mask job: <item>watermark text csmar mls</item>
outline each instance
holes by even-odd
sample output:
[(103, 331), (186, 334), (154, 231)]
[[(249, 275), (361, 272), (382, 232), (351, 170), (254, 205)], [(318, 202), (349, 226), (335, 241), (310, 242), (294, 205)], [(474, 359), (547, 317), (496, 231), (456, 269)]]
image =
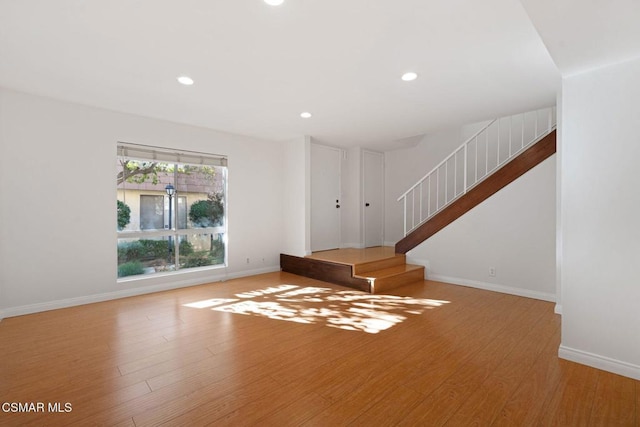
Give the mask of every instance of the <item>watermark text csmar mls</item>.
[(73, 408), (71, 403), (67, 402), (3, 402), (0, 408), (2, 412), (7, 413), (67, 413), (72, 412)]

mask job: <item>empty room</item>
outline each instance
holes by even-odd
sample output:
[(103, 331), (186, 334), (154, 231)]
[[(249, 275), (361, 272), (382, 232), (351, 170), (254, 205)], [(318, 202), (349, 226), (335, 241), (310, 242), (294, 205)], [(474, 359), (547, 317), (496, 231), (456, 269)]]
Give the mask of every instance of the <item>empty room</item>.
[(304, 425), (477, 425), (640, 426), (639, 197), (635, 159), (640, 157), (636, 125), (640, 112), (640, 3), (628, 1), (528, 0), (453, 1), (219, 0), (157, 1), (0, 0), (0, 426)]

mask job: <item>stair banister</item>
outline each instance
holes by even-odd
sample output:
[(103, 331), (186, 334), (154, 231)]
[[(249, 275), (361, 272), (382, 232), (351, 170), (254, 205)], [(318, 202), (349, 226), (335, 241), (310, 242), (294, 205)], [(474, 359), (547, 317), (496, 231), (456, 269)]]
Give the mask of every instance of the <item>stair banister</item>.
[(498, 119), (493, 119), (486, 125), (469, 138), (463, 143), (458, 147), (448, 156), (436, 166), (432, 170), (426, 174), (404, 193), (398, 197), (397, 201), (401, 200), (405, 197), (425, 180), (438, 169), (454, 156), (460, 149), (465, 148), (466, 152), (466, 147), (468, 143), (474, 139)]
[[(555, 106), (503, 118), (508, 120), (508, 154), (501, 162), (501, 151), (502, 119), (497, 118), (490, 121), (466, 140), (399, 197), (397, 201), (403, 201), (404, 236), (458, 198), (465, 194), (473, 187), (510, 161), (527, 147), (551, 132), (555, 127), (554, 117)], [(513, 121), (516, 117), (521, 119), (521, 140), (519, 148), (513, 150)], [(527, 134), (533, 132), (533, 138), (525, 143), (525, 128), (530, 114), (536, 114), (532, 129), (529, 125)], [(460, 192), (458, 188), (458, 155), (462, 155), (463, 175), (463, 184)], [(453, 159), (454, 163), (453, 168), (453, 196), (449, 197), (449, 162)], [(547, 115), (547, 126), (542, 134), (538, 134), (540, 112)], [(423, 219), (423, 185), (427, 180), (427, 212)], [(435, 211), (431, 209), (432, 177), (435, 173)], [(490, 140), (489, 130), (497, 122), (497, 141)], [(408, 198), (411, 193), (411, 226), (408, 226)], [(482, 143), (480, 136), (484, 133), (484, 153), (480, 154), (477, 146)], [(444, 191), (441, 191), (440, 171), (444, 166)], [(492, 150), (496, 150), (494, 167), (489, 155), (490, 145)], [(419, 191), (418, 198), (418, 220), (416, 220), (416, 191)], [(469, 167), (473, 167), (472, 183), (469, 182)], [(469, 146), (474, 143), (473, 151), (469, 153)], [(484, 165), (479, 160), (479, 153), (484, 159)], [(473, 163), (469, 163), (469, 155), (473, 155)], [(441, 192), (445, 198), (441, 206)], [(485, 168), (479, 172), (481, 165)]]

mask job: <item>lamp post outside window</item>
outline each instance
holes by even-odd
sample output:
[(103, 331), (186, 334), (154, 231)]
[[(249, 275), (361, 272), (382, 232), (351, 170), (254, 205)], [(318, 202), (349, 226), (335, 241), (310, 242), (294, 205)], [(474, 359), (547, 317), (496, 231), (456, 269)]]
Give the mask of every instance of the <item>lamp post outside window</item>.
[[(168, 226), (169, 230), (172, 230), (172, 204), (173, 204), (172, 200), (175, 193), (175, 187), (171, 184), (166, 184), (165, 190), (169, 198), (169, 215)], [(171, 262), (172, 246), (172, 236), (169, 236), (168, 240), (168, 244), (169, 262)]]

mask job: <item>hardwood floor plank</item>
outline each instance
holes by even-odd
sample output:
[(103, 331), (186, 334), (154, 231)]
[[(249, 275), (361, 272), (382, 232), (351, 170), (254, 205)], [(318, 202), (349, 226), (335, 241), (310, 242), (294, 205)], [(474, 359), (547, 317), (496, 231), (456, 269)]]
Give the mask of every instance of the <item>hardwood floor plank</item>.
[(594, 400), (598, 374), (598, 370), (566, 361), (560, 359), (560, 368), (562, 376), (559, 384), (553, 395), (548, 396), (545, 405), (544, 413), (540, 417), (539, 424), (547, 426), (558, 426), (591, 425), (590, 420)]
[[(492, 305), (490, 304), (476, 314), (471, 322), (463, 324), (464, 326), (443, 334), (436, 342), (434, 351), (427, 352), (424, 361), (416, 364), (414, 376), (406, 384), (407, 386), (421, 392), (426, 395), (431, 393), (459, 369), (465, 365), (469, 359), (482, 349), (489, 342), (493, 339), (503, 318), (503, 314), (508, 318), (520, 309), (527, 301), (523, 301), (518, 304), (509, 304), (505, 309), (509, 311), (498, 314), (496, 310), (491, 310)], [(494, 308), (503, 306), (499, 302), (505, 298), (499, 298), (494, 301)]]
[(510, 309), (503, 312), (504, 317), (486, 324), (485, 327), (496, 331), (496, 334), (487, 334), (485, 339), (478, 340), (474, 347), (468, 348), (458, 364), (448, 370), (450, 373), (439, 386), (429, 393), (426, 399), (412, 411), (402, 423), (404, 425), (427, 423), (431, 425), (442, 425), (459, 410), (462, 405), (498, 366), (523, 337), (518, 331), (528, 330), (535, 321), (535, 316), (531, 309), (533, 304), (529, 301), (516, 301)]
[(402, 415), (409, 412), (421, 402), (425, 399), (424, 395), (409, 388), (401, 384), (400, 386), (389, 389), (386, 394), (379, 399), (378, 402), (362, 413), (350, 424), (354, 426), (375, 426), (380, 427), (397, 425), (399, 419), (401, 419)]
[(637, 381), (620, 376), (615, 375), (602, 371), (598, 371), (597, 386), (595, 392), (595, 397), (589, 423), (594, 426), (610, 426), (614, 425), (631, 427), (636, 425), (637, 415), (636, 385)]
[[(262, 404), (268, 406), (265, 402), (265, 396), (270, 394), (267, 390), (276, 390), (277, 383), (267, 375), (261, 375), (260, 377), (247, 379), (241, 386), (234, 378), (228, 377), (217, 383), (208, 385), (197, 392), (182, 395), (160, 406), (152, 408), (133, 417), (137, 426), (156, 426), (164, 423), (170, 425), (200, 425), (204, 422), (210, 423), (223, 417), (235, 414), (238, 409), (252, 403), (254, 408)], [(248, 418), (253, 415), (248, 412), (244, 415)]]
[(554, 335), (549, 338), (547, 343), (540, 355), (533, 365), (527, 370), (524, 378), (517, 388), (509, 398), (491, 425), (496, 426), (534, 426), (545, 410), (545, 401), (548, 396), (552, 395), (557, 388), (561, 377), (561, 373), (557, 353), (560, 340), (560, 331), (559, 326)]
[[(475, 425), (491, 425), (511, 396), (529, 372), (522, 366), (532, 366), (544, 349), (545, 340), (549, 341), (549, 336), (559, 332), (559, 324), (556, 319), (543, 313), (531, 327), (522, 334), (522, 340), (511, 350), (500, 364), (473, 393), (447, 422), (447, 425), (454, 426), (467, 423)], [(547, 304), (548, 310), (552, 310), (551, 304)], [(552, 338), (554, 345), (556, 340)], [(535, 310), (532, 314), (539, 311)]]
[[(327, 409), (330, 403), (325, 399), (313, 392), (309, 392), (290, 400), (289, 404), (269, 413), (256, 421), (256, 425), (273, 426), (299, 426), (308, 420)], [(239, 421), (244, 423), (244, 420)]]
[(302, 425), (309, 426), (320, 426), (347, 425), (354, 421), (363, 411), (367, 411), (387, 395), (388, 390), (396, 385), (398, 377), (403, 377), (407, 373), (401, 368), (395, 367), (391, 367), (386, 369), (376, 369), (370, 372), (366, 375), (361, 375), (358, 379), (357, 386), (352, 388), (351, 392), (339, 399), (334, 401), (332, 405), (324, 411), (306, 422)]

